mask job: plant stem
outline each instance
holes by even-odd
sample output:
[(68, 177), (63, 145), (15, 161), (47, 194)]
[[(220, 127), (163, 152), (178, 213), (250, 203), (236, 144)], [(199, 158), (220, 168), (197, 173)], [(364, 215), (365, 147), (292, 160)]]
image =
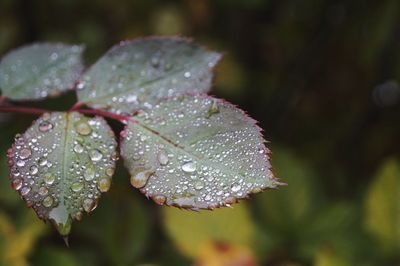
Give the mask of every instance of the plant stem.
[(77, 103), (71, 107), (69, 111), (71, 112), (73, 111), (77, 111), (83, 107), (84, 105), (85, 107), (85, 103), (79, 102)]
[(10, 106), (0, 105), (0, 112), (9, 113), (21, 113), (35, 115), (40, 115), (47, 112), (51, 112), (49, 110), (37, 108), (29, 107)]
[[(85, 104), (76, 104), (68, 111), (71, 112), (78, 112), (84, 114), (92, 115), (96, 115), (115, 120), (124, 123), (132, 119), (130, 116), (120, 115), (119, 115), (104, 111), (95, 109), (79, 109)], [(0, 101), (0, 112), (7, 113), (19, 113), (35, 115), (42, 115), (42, 114), (47, 112), (51, 112), (52, 111), (44, 109), (29, 107), (25, 107), (6, 105), (2, 105)]]
[(104, 111), (95, 109), (80, 109), (76, 111), (79, 112), (83, 114), (96, 115), (116, 120), (123, 123), (128, 121), (132, 119), (130, 116), (120, 115), (119, 115)]

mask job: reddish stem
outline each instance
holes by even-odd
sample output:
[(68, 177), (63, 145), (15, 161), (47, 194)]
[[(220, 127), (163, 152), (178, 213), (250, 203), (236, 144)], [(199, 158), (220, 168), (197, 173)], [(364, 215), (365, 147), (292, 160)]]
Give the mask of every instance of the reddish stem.
[(51, 112), (49, 110), (37, 108), (29, 107), (10, 106), (4, 106), (0, 105), (0, 112), (13, 113), (22, 113), (27, 114), (40, 115), (47, 112)]
[(79, 102), (77, 103), (71, 107), (69, 111), (72, 112), (72, 111), (76, 111), (80, 109), (84, 106), (85, 106), (85, 103), (81, 102)]
[(79, 109), (77, 111), (83, 114), (96, 115), (109, 118), (115, 120), (122, 122), (124, 122), (128, 121), (132, 119), (130, 116), (119, 115), (104, 111), (95, 109)]

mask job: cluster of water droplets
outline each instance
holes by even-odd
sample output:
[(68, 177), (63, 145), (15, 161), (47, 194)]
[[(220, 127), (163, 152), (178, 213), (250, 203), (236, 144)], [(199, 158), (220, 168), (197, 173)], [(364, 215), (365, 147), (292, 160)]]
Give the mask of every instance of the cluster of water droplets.
[(160, 38), (162, 39), (149, 39), (133, 42), (128, 42), (114, 48), (110, 51), (89, 70), (78, 85), (78, 94), (80, 102), (85, 102), (95, 108), (105, 109), (118, 114), (130, 113), (142, 109), (149, 109), (162, 98), (189, 93), (208, 92), (213, 77), (212, 68), (216, 65), (220, 58), (219, 54), (207, 51), (182, 39)]
[(214, 208), (235, 203), (238, 199), (247, 197), (251, 193), (256, 193), (268, 188), (274, 188), (280, 184), (272, 175), (268, 154), (268, 150), (265, 146), (259, 130), (255, 123), (240, 110), (233, 106), (213, 98), (200, 96), (194, 97), (185, 96), (176, 98), (157, 105), (151, 110), (136, 117), (140, 123), (130, 123), (125, 131), (125, 136), (121, 145), (121, 153), (132, 176), (131, 181), (133, 186), (139, 188), (147, 195), (160, 204), (165, 204), (194, 209)]
[(35, 44), (33, 45), (24, 47), (16, 50), (10, 53), (3, 58), (0, 64), (0, 86), (5, 96), (11, 99), (37, 99), (58, 94), (65, 90), (73, 88), (83, 69), (81, 54), (84, 48), (80, 46), (71, 46), (59, 44)]
[(18, 191), (29, 206), (34, 208), (40, 219), (50, 219), (61, 225), (67, 223), (69, 218), (81, 219), (83, 212), (91, 212), (96, 208), (98, 199), (101, 193), (109, 190), (115, 167), (115, 162), (118, 158), (113, 133), (103, 118), (89, 118), (77, 113), (47, 113), (40, 118), (22, 135), (17, 135), (14, 144), (8, 153), (11, 171), (10, 176), (13, 188)]

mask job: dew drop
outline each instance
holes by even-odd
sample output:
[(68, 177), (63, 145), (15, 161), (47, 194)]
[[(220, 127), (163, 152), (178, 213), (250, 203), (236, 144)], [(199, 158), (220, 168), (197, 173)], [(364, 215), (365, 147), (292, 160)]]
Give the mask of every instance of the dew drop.
[(106, 177), (104, 177), (100, 179), (98, 185), (98, 189), (102, 192), (106, 192), (110, 189), (111, 183), (111, 179)]
[(25, 161), (21, 160), (18, 160), (16, 163), (18, 167), (22, 167), (25, 166)]
[(100, 153), (102, 152), (96, 149), (93, 149), (90, 153), (90, 157), (92, 161), (97, 162), (95, 161), (100, 161), (102, 159), (103, 155), (104, 154)]
[(167, 165), (169, 161), (169, 159), (167, 155), (162, 151), (161, 150), (158, 154), (157, 158), (160, 164), (163, 165)]
[(29, 170), (29, 172), (32, 176), (33, 175), (37, 174), (39, 169), (38, 168), (36, 165), (32, 165)]
[(189, 72), (185, 72), (184, 75), (185, 78), (190, 78), (191, 77), (191, 73)]
[(16, 180), (15, 178), (12, 182), (12, 186), (14, 190), (20, 190), (23, 184), (22, 180), (18, 178)]
[(194, 162), (190, 161), (185, 163), (181, 166), (181, 168), (182, 170), (187, 173), (192, 173), (196, 171), (196, 164)]
[(40, 187), (38, 192), (40, 196), (41, 195), (44, 196), (48, 194), (48, 189), (45, 187)]
[(44, 132), (46, 132), (52, 129), (53, 128), (53, 124), (49, 123), (51, 122), (46, 121), (42, 121), (39, 125), (39, 131)]
[(50, 185), (54, 183), (55, 179), (55, 176), (51, 173), (46, 173), (43, 177), (46, 184)]
[(85, 185), (81, 182), (76, 182), (71, 185), (71, 190), (75, 192), (78, 192), (82, 190), (84, 186)]
[(38, 160), (38, 164), (41, 166), (45, 166), (47, 163), (47, 158), (46, 157), (42, 157)]
[(22, 196), (26, 196), (31, 190), (31, 188), (29, 187), (22, 187), (21, 191), (20, 192)]
[(132, 176), (131, 175), (130, 181), (132, 186), (136, 188), (141, 188), (145, 186), (149, 178), (154, 172), (155, 171), (143, 168), (138, 168)]
[(48, 196), (44, 198), (42, 202), (42, 205), (47, 208), (51, 207), (53, 205), (54, 201), (52, 196)]
[(31, 156), (32, 152), (30, 149), (26, 148), (25, 148), (21, 150), (19, 156), (20, 159), (25, 160), (29, 158)]
[(86, 136), (91, 134), (92, 130), (92, 129), (86, 121), (80, 120), (75, 124), (75, 128), (77, 132), (81, 135)]
[(82, 145), (78, 143), (78, 144), (75, 145), (73, 149), (75, 153), (81, 154), (84, 150), (83, 146)]
[(105, 171), (107, 176), (112, 177), (115, 171), (115, 169), (113, 168), (107, 168), (109, 169), (105, 169), (107, 170)]
[(97, 202), (91, 199), (88, 199), (88, 198), (83, 201), (83, 209), (88, 213), (89, 213), (96, 209), (97, 205)]
[(240, 185), (235, 183), (235, 185), (234, 183), (231, 187), (231, 190), (234, 192), (238, 192), (241, 188), (241, 186)]
[(155, 57), (154, 56), (151, 60), (151, 64), (154, 68), (158, 68), (160, 64), (160, 62), (159, 58)]
[(94, 179), (95, 175), (95, 170), (93, 166), (89, 166), (85, 171), (84, 174), (84, 178), (86, 181), (90, 181)]
[(234, 197), (227, 197), (224, 202), (226, 203), (224, 204), (229, 204), (227, 205), (233, 204), (237, 202), (237, 199)]
[(152, 196), (153, 201), (159, 205), (164, 205), (166, 201), (166, 197), (162, 195), (154, 195), (156, 196)]
[(200, 180), (199, 180), (195, 183), (194, 187), (196, 190), (200, 190), (204, 188), (204, 182)]

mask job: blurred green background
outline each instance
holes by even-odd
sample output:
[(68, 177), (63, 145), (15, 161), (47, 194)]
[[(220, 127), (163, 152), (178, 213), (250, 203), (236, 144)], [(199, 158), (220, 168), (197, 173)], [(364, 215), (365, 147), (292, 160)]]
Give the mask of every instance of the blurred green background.
[[(95, 212), (74, 225), (68, 249), (52, 227), (39, 221), (11, 188), (7, 178), (6, 151), (16, 133), (25, 131), (33, 117), (0, 114), (0, 231), (0, 265), (10, 266), (37, 265), (43, 266), (104, 265), (309, 265), (325, 266), (348, 265), (400, 265), (400, 86), (400, 2), (396, 0), (379, 1), (367, 0), (183, 0), (179, 1), (153, 0), (134, 1), (114, 0), (85, 1), (81, 0), (0, 0), (0, 56), (20, 45), (37, 41), (57, 41), (86, 44), (86, 64), (90, 65), (109, 48), (118, 41), (150, 35), (182, 35), (192, 37), (199, 43), (226, 54), (219, 66), (212, 94), (235, 103), (260, 122), (273, 153), (272, 160), (276, 174), (290, 186), (260, 194), (230, 209), (193, 213), (155, 205), (130, 186), (128, 176), (122, 165), (118, 168), (111, 191), (103, 196)], [(61, 98), (28, 105), (67, 110), (75, 101), (74, 93), (70, 93)]]

